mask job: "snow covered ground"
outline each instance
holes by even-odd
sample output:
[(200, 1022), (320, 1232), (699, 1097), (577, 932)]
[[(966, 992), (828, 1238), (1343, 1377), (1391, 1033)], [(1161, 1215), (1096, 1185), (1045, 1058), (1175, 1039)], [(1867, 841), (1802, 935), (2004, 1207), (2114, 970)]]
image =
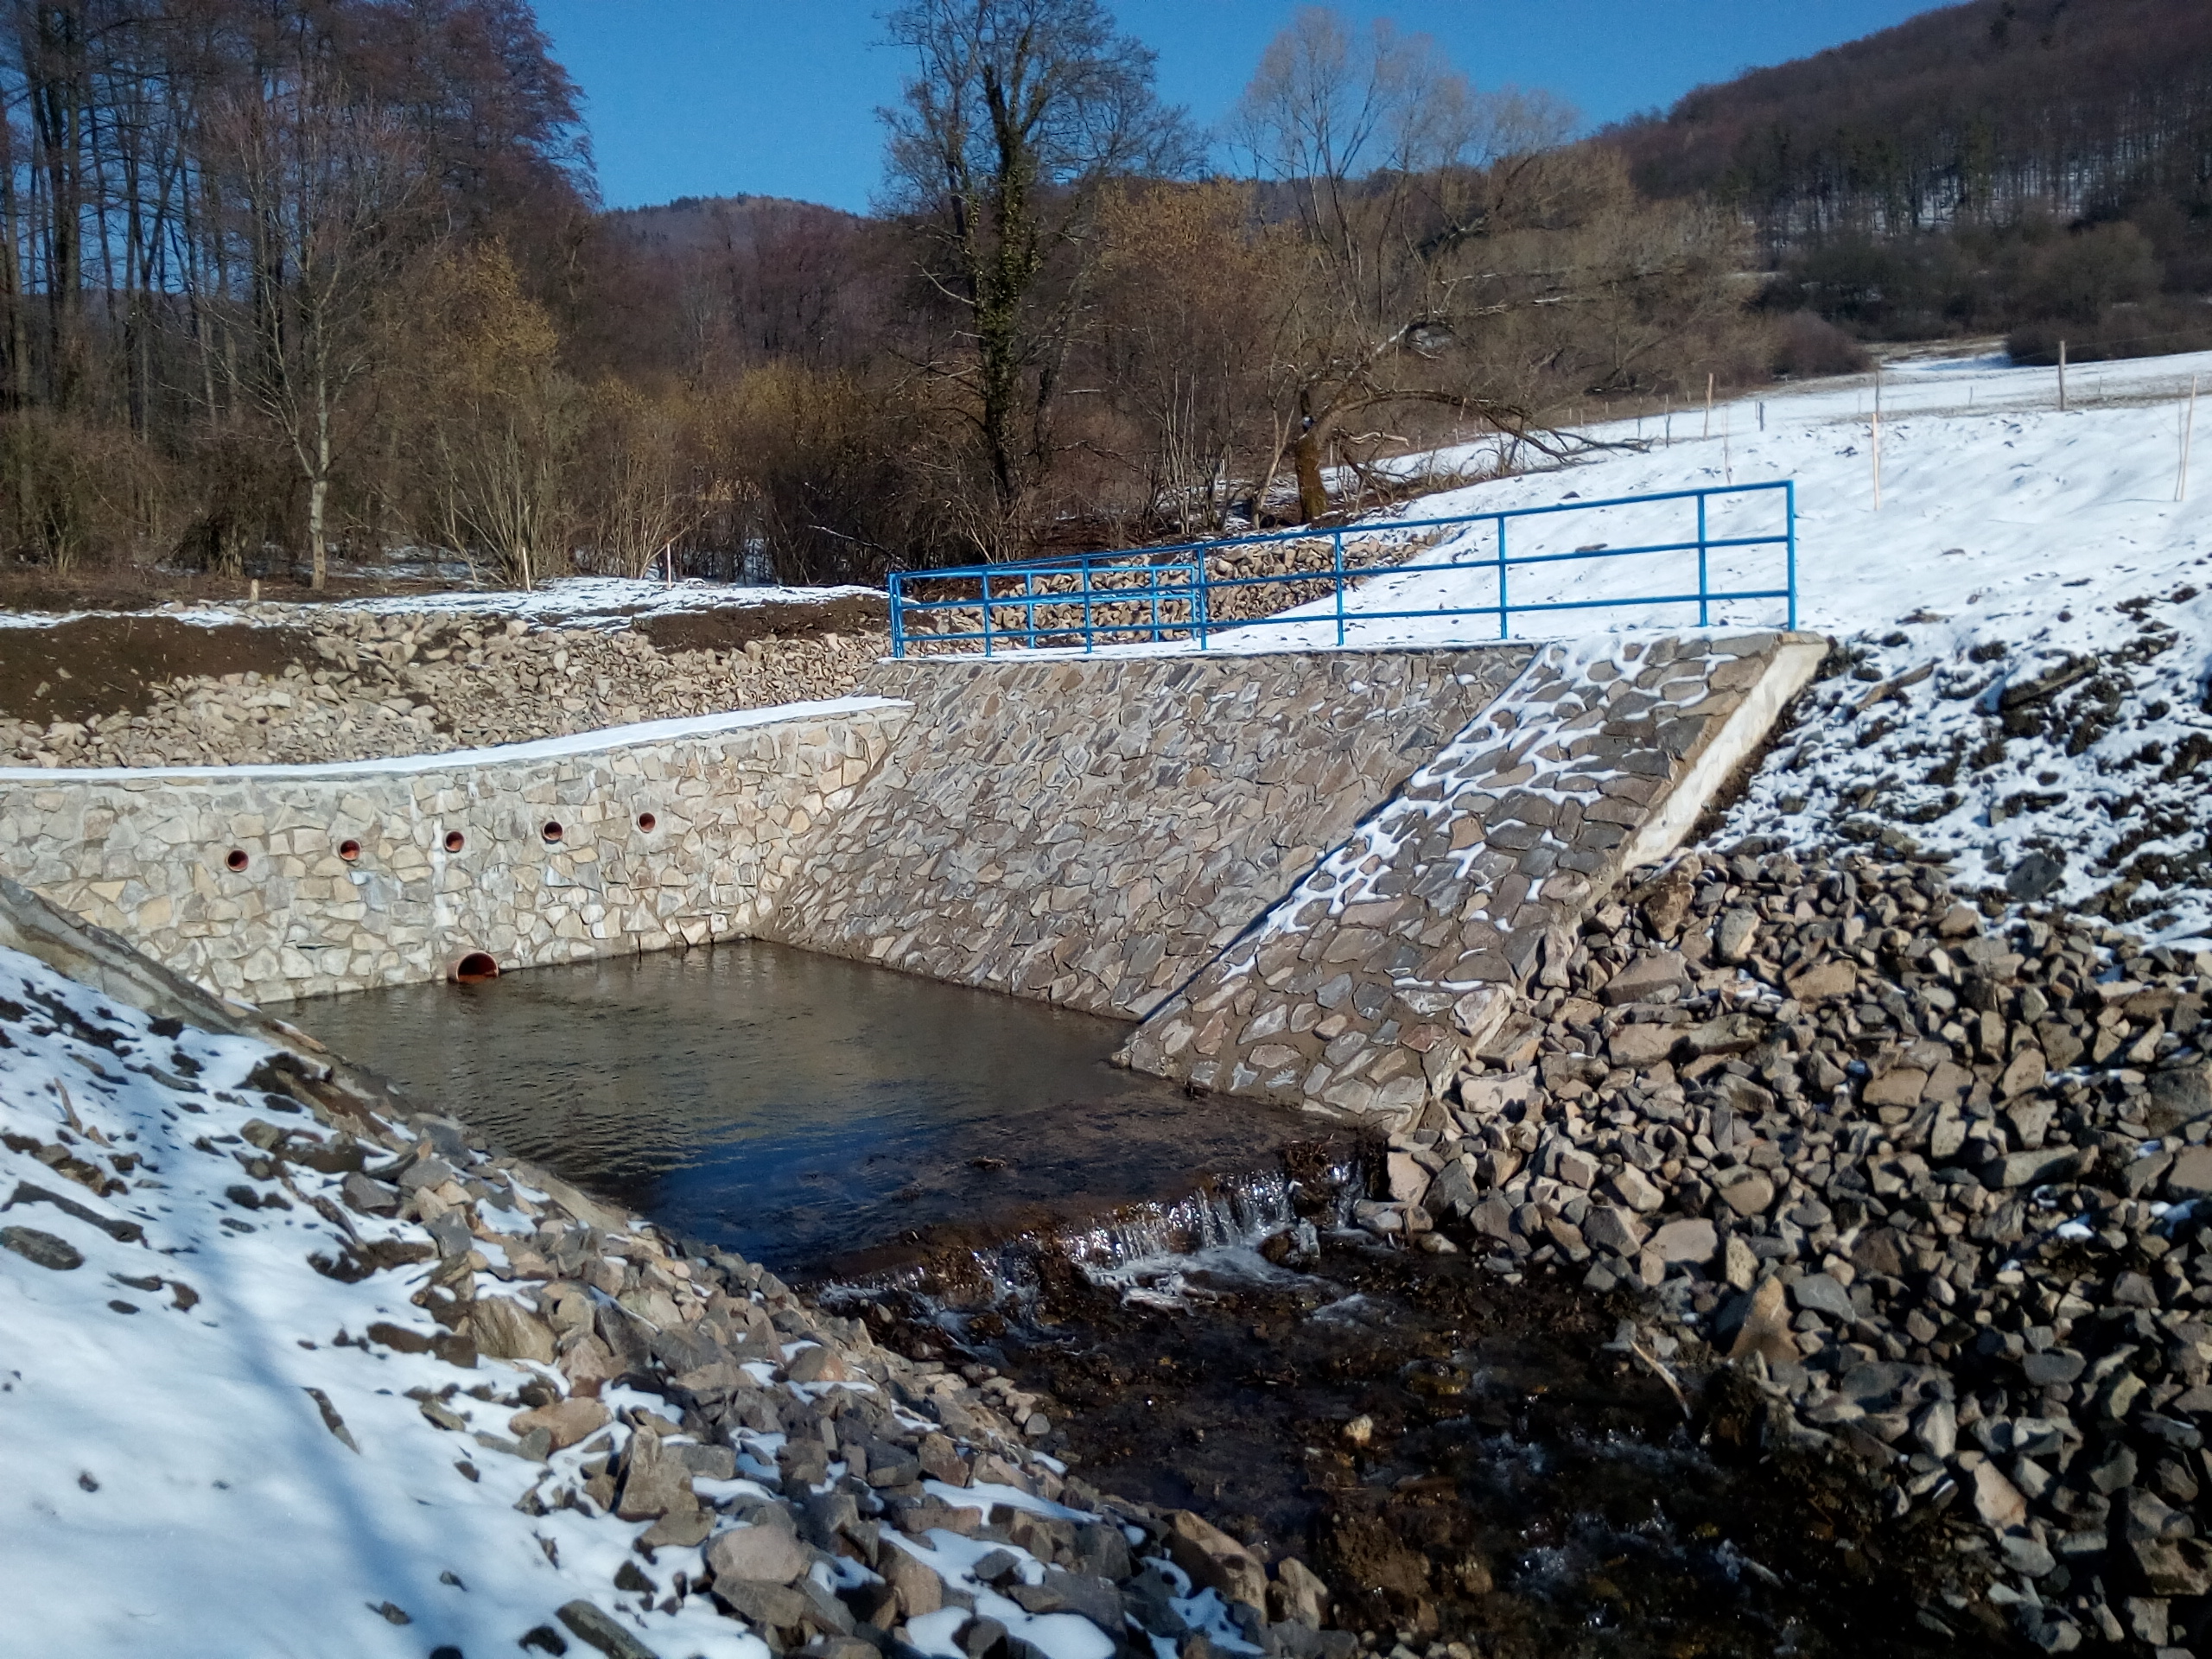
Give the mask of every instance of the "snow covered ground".
[[(647, 616), (779, 605), (813, 607), (854, 599), (881, 599), (881, 589), (858, 586), (800, 588), (721, 584), (687, 579), (671, 585), (658, 581), (613, 577), (574, 577), (551, 580), (528, 592), (499, 588), (459, 589), (371, 599), (336, 599), (314, 605), (285, 604), (275, 597), (249, 604), (175, 603), (161, 607), (160, 613), (177, 620), (212, 626), (250, 623), (298, 626), (334, 608), (376, 614), (486, 616), (548, 625), (616, 626)], [(48, 626), (99, 613), (86, 611), (60, 613), (0, 611), (0, 628)]]
[[(1870, 842), (1959, 859), (1961, 886), (2007, 884), (2012, 897), (2094, 911), (2168, 943), (2212, 938), (2212, 722), (2206, 708), (2212, 624), (2212, 353), (2075, 367), (2060, 413), (2055, 370), (2012, 368), (2001, 359), (1917, 357), (1882, 375), (1881, 505), (1874, 500), (1871, 375), (1722, 404), (1675, 413), (1669, 424), (1651, 418), (1588, 429), (1592, 439), (1648, 445), (1426, 497), (1363, 525), (1789, 480), (1796, 485), (1798, 626), (1836, 636), (1845, 653), (1811, 691), (1726, 828), (1728, 835)], [(1496, 617), (1442, 613), (1497, 604), (1496, 526), (1479, 523), (1411, 557), (1460, 569), (1369, 579), (1347, 598), (1349, 646), (1478, 643), (1498, 636)], [(1508, 571), (1511, 603), (1591, 605), (1513, 616), (1516, 639), (1694, 626), (1696, 607), (1589, 603), (1697, 590), (1694, 554), (1581, 559)], [(1696, 505), (1678, 501), (1510, 521), (1507, 550), (1515, 558), (1694, 538)], [(1338, 643), (1333, 600), (1214, 636), (1215, 652), (1327, 648)], [(1785, 550), (1770, 544), (1712, 555), (1713, 590), (1783, 587)], [(1779, 492), (1713, 501), (1707, 530), (1715, 537), (1777, 535), (1784, 524)], [(2190, 500), (2177, 503), (2183, 425), (2193, 378), (2208, 393)], [(1774, 626), (1788, 620), (1780, 600), (1713, 604), (1712, 625)], [(1418, 461), (1439, 472), (1471, 460), (1473, 447)]]
[[(251, 1179), (239, 1161), (256, 1151), (240, 1133), (270, 1109), (245, 1080), (270, 1052), (260, 1043), (154, 1022), (14, 952), (0, 950), (0, 1179), (7, 1251), (0, 1255), (0, 1437), (8, 1458), (0, 1541), (12, 1593), (0, 1599), (0, 1652), (60, 1656), (391, 1655), (503, 1653), (577, 1597), (614, 1608), (613, 1580), (636, 1529), (594, 1522), (575, 1509), (531, 1516), (515, 1507), (534, 1486), (574, 1475), (583, 1446), (538, 1464), (432, 1426), (409, 1393), (461, 1389), (449, 1403), (502, 1439), (513, 1410), (467, 1391), (510, 1394), (531, 1370), (491, 1359), (472, 1370), (383, 1346), (333, 1344), (382, 1320), (437, 1333), (405, 1297), (428, 1267), (341, 1283), (309, 1266), (309, 1255), (336, 1258), (344, 1236), (309, 1202), (340, 1183), (293, 1165), (293, 1187)], [(765, 1659), (766, 1648), (698, 1599), (639, 1627), (669, 1652)], [(421, 1226), (358, 1217), (365, 1239), (428, 1240)], [(244, 1186), (264, 1205), (249, 1212), (227, 1195)]]
[[(1916, 360), (1883, 376), (1882, 506), (1873, 505), (1870, 383), (1863, 379), (1734, 404), (1715, 412), (1713, 438), (1685, 438), (1702, 426), (1702, 411), (1676, 415), (1675, 444), (1424, 500), (1423, 516), (1559, 499), (1564, 485), (1592, 497), (1790, 477), (1797, 481), (1799, 624), (1839, 638), (1844, 671), (1815, 685), (1723, 832), (1871, 842), (1958, 858), (1961, 885), (2006, 886), (2010, 898), (2095, 911), (2168, 943), (2212, 938), (2212, 801), (2204, 785), (2212, 739), (2206, 682), (2212, 651), (2212, 409), (2208, 407), (2190, 501), (2176, 501), (2190, 379), (2212, 391), (2212, 353), (2094, 365), (2070, 372), (2068, 412), (2056, 409), (2056, 372), (1981, 359)], [(1553, 567), (1561, 597), (1599, 597), (1620, 576), (1597, 563)], [(1714, 620), (1770, 623), (1783, 620), (1772, 601), (1725, 607)], [(1733, 579), (1756, 586), (1771, 558), (1746, 552)], [(1608, 615), (1616, 626), (1693, 620), (1681, 607), (1637, 623)], [(1557, 539), (1625, 541), (1625, 535), (1565, 531)], [(1560, 613), (1545, 632), (1568, 632), (1584, 613)], [(1459, 578), (1407, 578), (1448, 589)]]

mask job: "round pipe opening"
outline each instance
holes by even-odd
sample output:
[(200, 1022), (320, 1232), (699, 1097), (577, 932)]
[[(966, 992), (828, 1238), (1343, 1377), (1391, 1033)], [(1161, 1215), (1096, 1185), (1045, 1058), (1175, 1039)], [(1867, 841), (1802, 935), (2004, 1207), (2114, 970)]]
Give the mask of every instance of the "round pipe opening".
[(358, 861), (361, 855), (361, 847), (357, 840), (348, 839), (340, 842), (337, 849), (339, 857), (349, 863)]
[(549, 843), (557, 843), (563, 840), (564, 831), (561, 823), (556, 821), (548, 821), (543, 825), (541, 832), (543, 840)]
[(461, 851), (465, 844), (465, 836), (458, 830), (448, 831), (443, 839), (444, 850), (449, 854), (456, 854)]
[(461, 984), (480, 983), (496, 978), (500, 970), (494, 958), (486, 952), (473, 951), (462, 956), (453, 967), (449, 976), (454, 982)]
[(225, 861), (227, 868), (234, 873), (243, 872), (248, 868), (250, 861), (248, 854), (242, 849), (234, 849), (228, 853)]
[(638, 829), (641, 832), (649, 834), (656, 829), (657, 820), (655, 815), (650, 811), (639, 813), (636, 821)]

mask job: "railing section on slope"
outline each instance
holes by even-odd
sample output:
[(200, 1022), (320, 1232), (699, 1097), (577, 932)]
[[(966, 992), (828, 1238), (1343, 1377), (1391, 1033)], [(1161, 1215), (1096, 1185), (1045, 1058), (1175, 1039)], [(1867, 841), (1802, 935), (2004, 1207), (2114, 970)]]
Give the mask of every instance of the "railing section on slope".
[[(1344, 645), (1353, 626), (1478, 617), (1494, 620), (1498, 639), (1512, 638), (1514, 618), (1554, 612), (1694, 607), (1699, 627), (1712, 626), (1717, 606), (1782, 601), (1789, 628), (1797, 626), (1795, 480), (1777, 480), (1436, 518), (1286, 531), (1151, 548), (892, 575), (889, 582), (893, 656), (924, 651), (968, 653), (1183, 641), (1204, 647), (1229, 629), (1316, 628)], [(1694, 524), (1672, 537), (1616, 547), (1599, 543), (1555, 551), (1548, 532), (1599, 514), (1656, 508), (1694, 516)], [(1537, 597), (1513, 597), (1513, 571), (1567, 576), (1590, 564), (1634, 570), (1634, 562), (1670, 559), (1658, 592), (1586, 594), (1540, 582)], [(1714, 565), (1745, 550), (1763, 550), (1782, 567), (1772, 585), (1740, 585)], [(1782, 523), (1746, 534), (1716, 533), (1715, 516), (1738, 518), (1778, 496)], [(1392, 609), (1411, 585), (1398, 579), (1434, 577), (1433, 602)], [(1238, 563), (1281, 547), (1287, 569), (1240, 575)], [(1538, 551), (1513, 551), (1509, 526), (1536, 519)], [(1444, 562), (1397, 563), (1405, 552), (1448, 550)], [(1269, 597), (1289, 599), (1289, 607), (1268, 612)]]

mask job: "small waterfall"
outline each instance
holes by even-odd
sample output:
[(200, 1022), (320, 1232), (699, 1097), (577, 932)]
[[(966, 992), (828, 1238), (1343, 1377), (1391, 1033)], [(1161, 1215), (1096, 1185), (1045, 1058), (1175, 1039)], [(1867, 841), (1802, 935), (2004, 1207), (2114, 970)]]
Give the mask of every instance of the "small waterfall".
[(1051, 1274), (1070, 1266), (1091, 1284), (1134, 1299), (1170, 1306), (1196, 1295), (1185, 1281), (1190, 1272), (1210, 1266), (1263, 1274), (1271, 1269), (1257, 1248), (1277, 1234), (1291, 1234), (1287, 1255), (1301, 1258), (1313, 1254), (1316, 1229), (1347, 1225), (1351, 1205), (1365, 1191), (1368, 1161), (1358, 1147), (1336, 1145), (1321, 1161), (1286, 1160), (1273, 1168), (1222, 1173), (1181, 1198), (1123, 1206), (1082, 1225), (1046, 1233), (1025, 1233), (986, 1248), (955, 1252), (880, 1273), (814, 1287), (817, 1298), (831, 1306), (904, 1298), (956, 1332), (968, 1316), (986, 1311), (1019, 1319), (1035, 1313)]

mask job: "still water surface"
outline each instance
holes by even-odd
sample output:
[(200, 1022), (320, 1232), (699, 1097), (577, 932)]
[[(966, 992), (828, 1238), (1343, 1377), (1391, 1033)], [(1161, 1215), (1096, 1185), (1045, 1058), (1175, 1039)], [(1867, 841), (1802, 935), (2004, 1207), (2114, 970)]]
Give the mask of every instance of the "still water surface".
[(756, 941), (517, 972), (479, 986), (412, 985), (293, 1002), (278, 1011), (312, 1035), (401, 1084), (416, 1103), (467, 1121), (501, 1146), (677, 1230), (802, 1276), (895, 1259), (920, 1241), (994, 1236), (1143, 1199), (1179, 1196), (1207, 1172), (1249, 1167), (1313, 1128), (1289, 1114), (1221, 1097), (1198, 1097), (1106, 1064), (1129, 1027), (1121, 1023)]

